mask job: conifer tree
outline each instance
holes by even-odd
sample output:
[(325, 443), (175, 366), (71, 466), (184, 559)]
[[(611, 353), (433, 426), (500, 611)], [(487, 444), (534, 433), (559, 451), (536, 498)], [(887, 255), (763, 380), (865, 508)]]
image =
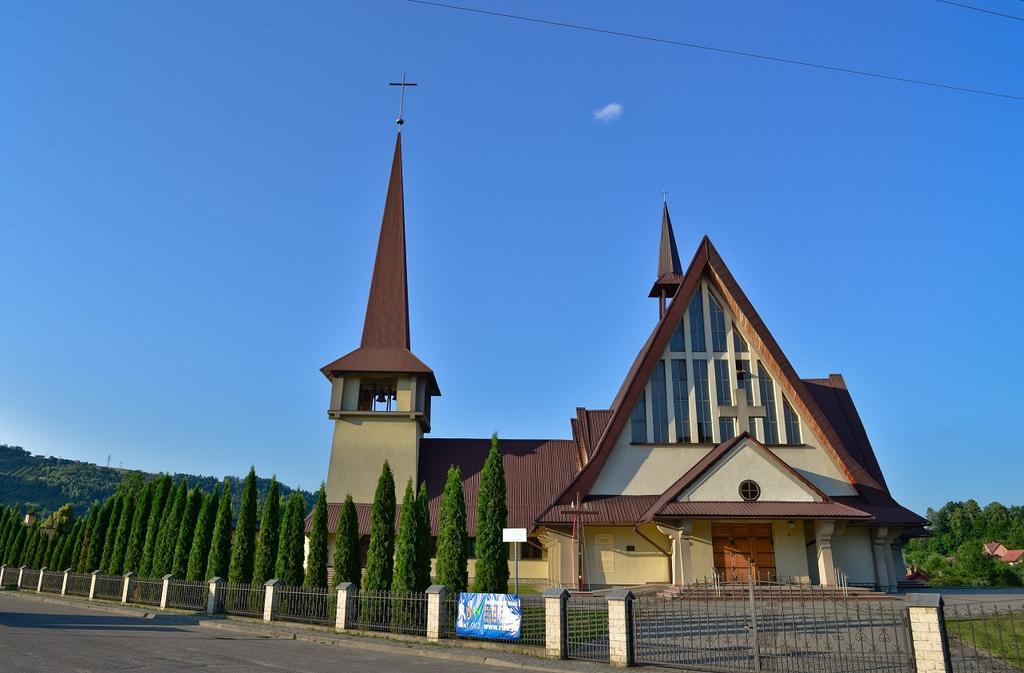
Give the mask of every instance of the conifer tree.
[(232, 526), (232, 498), (229, 478), (225, 477), (215, 519), (210, 551), (206, 569), (206, 577), (211, 579), (215, 577), (227, 578), (229, 569), (231, 550)]
[(105, 534), (101, 558), (99, 567), (102, 572), (106, 574), (114, 574), (110, 567), (116, 540), (120, 517), (123, 508), (125, 495), (115, 495), (113, 508), (112, 508)]
[(309, 541), (309, 551), (306, 562), (305, 586), (310, 587), (327, 587), (328, 535), (328, 516), (325, 486), (322, 482), (312, 514)]
[(188, 498), (188, 491), (186, 482), (183, 477), (176, 489), (169, 496), (169, 502), (165, 509), (157, 539), (151, 571), (154, 576), (160, 577), (170, 573), (173, 565), (175, 547), (182, 517), (184, 516)]
[(156, 479), (153, 486), (151, 500), (150, 513), (146, 525), (146, 532), (137, 572), (142, 577), (154, 577), (153, 562), (155, 555), (162, 522), (165, 511), (170, 505), (173, 483), (170, 475), (165, 475)]
[(304, 578), (304, 522), (305, 502), (301, 494), (297, 491), (293, 491), (286, 502), (282, 518), (277, 560), (275, 568), (275, 576), (284, 586), (297, 586), (302, 585)]
[(123, 574), (124, 561), (127, 550), (135, 508), (135, 495), (126, 493), (122, 498), (122, 508), (118, 523), (113, 551), (108, 568), (108, 573), (114, 575)]
[(469, 543), (467, 531), (467, 515), (460, 468), (454, 465), (449, 468), (440, 506), (439, 515), (437, 549), (437, 582), (444, 585), (453, 594), (466, 591), (468, 587), (468, 555)]
[(10, 547), (16, 532), (15, 525), (18, 520), (20, 512), (16, 504), (7, 510), (2, 520), (2, 530), (0, 530), (0, 560), (6, 559), (6, 554)]
[(351, 582), (357, 589), (361, 583), (361, 570), (359, 544), (358, 516), (351, 494), (346, 497), (341, 509), (336, 531), (333, 562), (334, 574), (333, 578), (335, 586), (341, 582)]
[(248, 584), (252, 582), (255, 550), (255, 534), (257, 499), (255, 470), (251, 468), (243, 486), (238, 520), (232, 545), (231, 559), (229, 573), (229, 581), (234, 584)]
[(189, 492), (186, 502), (186, 506), (180, 522), (176, 538), (174, 554), (172, 560), (172, 573), (177, 577), (182, 578), (186, 577), (189, 558), (199, 513), (205, 497), (204, 492), (197, 486)]
[(71, 534), (68, 538), (62, 551), (61, 560), (59, 564), (59, 569), (63, 570), (68, 569), (73, 569), (76, 557), (76, 553), (79, 548), (82, 537), (82, 533), (85, 523), (84, 519), (78, 519), (75, 523)]
[(416, 568), (414, 590), (418, 592), (426, 591), (431, 583), (431, 558), (432, 536), (427, 486), (424, 481), (418, 490), (415, 505), (415, 512), (418, 520), (417, 531), (416, 558)]
[(189, 555), (186, 573), (186, 579), (190, 581), (209, 579), (204, 576), (209, 555), (213, 529), (219, 500), (218, 487), (215, 485), (213, 492), (204, 498), (198, 517)]
[(25, 548), (22, 554), (19, 565), (24, 565), (31, 568), (35, 567), (34, 560), (36, 553), (36, 549), (39, 543), (40, 537), (38, 522), (31, 526), (26, 541)]
[(506, 485), (502, 457), (496, 432), (492, 437), (490, 450), (481, 474), (477, 503), (476, 530), (476, 574), (474, 582), (474, 591), (486, 593), (506, 593), (508, 589), (508, 547), (502, 540), (502, 530), (506, 526), (507, 514)]
[(395, 562), (392, 589), (393, 593), (407, 593), (415, 591), (417, 568), (417, 548), (418, 530), (420, 522), (416, 510), (416, 497), (413, 490), (412, 480), (408, 479), (399, 517), (399, 530), (395, 548)]
[(135, 503), (130, 532), (125, 552), (124, 567), (124, 572), (139, 572), (146, 535), (146, 529), (151, 511), (153, 495), (157, 485), (155, 481), (150, 481), (141, 490)]
[(92, 572), (100, 569), (100, 563), (102, 559), (103, 550), (107, 529), (114, 503), (115, 497), (111, 496), (104, 503), (100, 509), (91, 530), (87, 557), (84, 566), (83, 572)]
[(59, 551), (65, 536), (55, 530), (49, 538), (41, 565), (43, 565), (49, 569), (56, 569), (56, 562), (59, 561)]
[(58, 536), (56, 532), (48, 535), (41, 529), (40, 532), (40, 539), (37, 548), (36, 554), (32, 565), (36, 568), (49, 567), (48, 563), (53, 547), (55, 540)]
[(262, 505), (255, 562), (252, 581), (254, 585), (261, 585), (273, 577), (278, 554), (278, 548), (281, 526), (281, 507), (278, 483), (274, 475)]
[(78, 551), (73, 560), (73, 564), (76, 571), (81, 573), (86, 571), (90, 555), (90, 549), (93, 530), (99, 517), (99, 513), (101, 510), (99, 503), (95, 502), (91, 506), (82, 531), (82, 537)]
[(371, 514), (370, 540), (363, 589), (369, 591), (390, 591), (392, 587), (395, 539), (394, 540), (396, 499), (394, 480), (389, 464), (385, 460), (376, 488)]
[(20, 560), (27, 534), (26, 526), (19, 525), (9, 546), (5, 560), (6, 565), (14, 567), (18, 567), (21, 565)]

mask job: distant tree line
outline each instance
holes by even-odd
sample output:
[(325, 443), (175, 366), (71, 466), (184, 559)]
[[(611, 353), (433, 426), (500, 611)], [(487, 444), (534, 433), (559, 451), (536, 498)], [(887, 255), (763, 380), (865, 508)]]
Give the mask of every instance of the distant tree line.
[(983, 508), (973, 499), (962, 502), (949, 502), (938, 510), (928, 509), (930, 537), (912, 539), (904, 548), (907, 563), (926, 571), (931, 577), (931, 583), (937, 585), (1020, 586), (1024, 583), (1024, 567), (1012, 567), (984, 553), (984, 544), (991, 542), (1001, 543), (1008, 549), (1024, 549), (1024, 506), (1007, 507), (998, 502), (993, 502)]

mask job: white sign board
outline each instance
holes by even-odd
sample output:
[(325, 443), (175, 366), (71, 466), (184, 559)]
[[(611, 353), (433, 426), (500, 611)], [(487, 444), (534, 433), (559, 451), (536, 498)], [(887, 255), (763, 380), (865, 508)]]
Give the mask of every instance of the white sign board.
[(527, 542), (527, 529), (523, 528), (503, 528), (503, 542), (520, 542), (524, 543)]

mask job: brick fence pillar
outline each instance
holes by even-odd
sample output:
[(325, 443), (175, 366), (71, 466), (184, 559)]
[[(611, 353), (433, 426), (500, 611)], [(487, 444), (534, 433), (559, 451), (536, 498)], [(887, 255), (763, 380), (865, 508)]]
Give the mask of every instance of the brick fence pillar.
[(69, 581), (70, 573), (73, 571), (70, 567), (63, 572), (63, 577), (61, 591), (61, 595), (63, 596), (67, 595), (67, 589)]
[(100, 570), (94, 570), (91, 574), (89, 594), (88, 599), (94, 601), (97, 578), (100, 573)]
[(279, 594), (275, 589), (280, 584), (278, 579), (270, 579), (265, 584), (265, 596), (264, 603), (263, 620), (268, 622), (273, 621), (278, 608), (279, 600)]
[(127, 604), (129, 599), (131, 585), (134, 580), (134, 573), (130, 571), (123, 576), (123, 583), (121, 600), (122, 604)]
[(337, 585), (337, 599), (335, 628), (338, 630), (346, 630), (352, 628), (353, 619), (354, 615), (350, 614), (348, 609), (350, 597), (354, 601), (358, 594), (357, 590), (354, 584), (350, 582), (342, 582)]
[(444, 638), (446, 627), (447, 616), (445, 605), (448, 594), (447, 589), (444, 585), (434, 584), (427, 589), (427, 636), (429, 640), (435, 641)]
[(169, 573), (163, 576), (162, 581), (162, 592), (159, 607), (161, 610), (167, 608), (169, 596), (170, 584), (174, 577), (174, 575)]
[(608, 602), (609, 657), (611, 664), (619, 666), (633, 666), (635, 661), (633, 641), (633, 595), (631, 591), (619, 589), (609, 592), (607, 596)]
[(952, 671), (947, 635), (945, 626), (943, 602), (941, 594), (907, 594), (905, 599), (908, 610), (916, 669), (917, 673), (951, 673)]
[(562, 659), (567, 659), (567, 603), (570, 594), (565, 588), (552, 588), (544, 591), (543, 595), (545, 612), (545, 655), (551, 658)]
[(221, 577), (214, 577), (209, 580), (208, 589), (207, 614), (215, 614), (221, 611), (223, 603), (224, 586), (225, 582)]
[(41, 593), (43, 582), (47, 568), (45, 565), (40, 570), (39, 576), (37, 582), (36, 592)]

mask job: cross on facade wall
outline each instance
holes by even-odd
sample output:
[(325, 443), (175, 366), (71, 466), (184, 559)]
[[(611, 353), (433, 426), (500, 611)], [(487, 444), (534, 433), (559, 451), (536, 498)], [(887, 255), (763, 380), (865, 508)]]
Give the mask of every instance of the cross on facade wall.
[(738, 388), (734, 390), (734, 398), (737, 403), (733, 406), (726, 406), (720, 407), (720, 416), (733, 417), (737, 417), (738, 427), (737, 431), (741, 433), (749, 427), (749, 419), (759, 417), (766, 417), (767, 413), (764, 406), (759, 406), (749, 405), (746, 396), (746, 390), (742, 388)]

